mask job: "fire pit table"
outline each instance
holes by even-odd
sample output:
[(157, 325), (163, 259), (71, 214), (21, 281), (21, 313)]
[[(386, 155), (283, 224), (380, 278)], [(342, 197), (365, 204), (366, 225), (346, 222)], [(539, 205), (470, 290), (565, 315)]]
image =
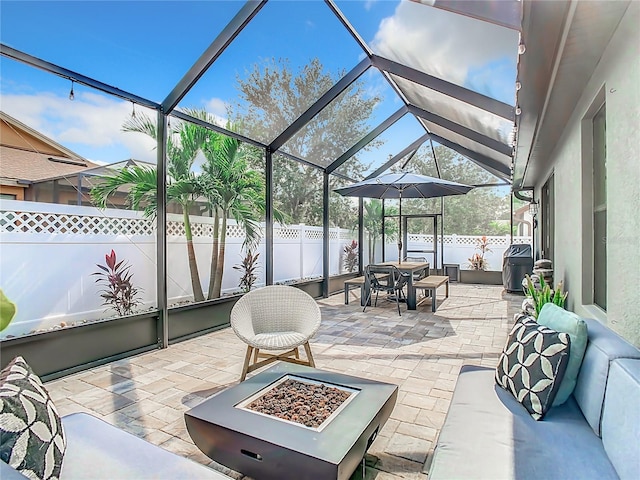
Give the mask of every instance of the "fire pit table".
[(186, 427), (195, 444), (212, 460), (258, 480), (348, 479), (358, 466), (367, 450), (390, 415), (396, 401), (398, 386), (362, 378), (335, 373), (289, 363), (279, 363), (261, 373), (210, 398), (185, 413)]

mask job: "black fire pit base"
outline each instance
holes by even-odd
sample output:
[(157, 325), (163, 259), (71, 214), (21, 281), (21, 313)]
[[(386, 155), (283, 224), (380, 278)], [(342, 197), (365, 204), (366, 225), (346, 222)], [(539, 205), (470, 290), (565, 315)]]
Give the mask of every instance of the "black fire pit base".
[[(391, 414), (397, 398), (397, 386), (362, 378), (335, 373), (289, 363), (279, 363), (255, 376), (212, 397), (185, 413), (187, 430), (197, 446), (211, 459), (236, 471), (259, 480), (299, 480), (348, 479), (358, 466), (372, 442)], [(255, 412), (243, 407), (246, 400), (287, 375), (348, 389), (353, 392), (350, 399), (338, 413), (318, 428), (311, 428)]]

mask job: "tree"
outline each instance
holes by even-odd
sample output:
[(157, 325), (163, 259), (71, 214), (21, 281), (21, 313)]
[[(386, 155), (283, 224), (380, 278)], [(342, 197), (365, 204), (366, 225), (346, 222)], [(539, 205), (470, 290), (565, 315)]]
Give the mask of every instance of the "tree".
[[(201, 194), (202, 186), (191, 169), (207, 131), (201, 127), (185, 122), (181, 122), (174, 126), (167, 137), (167, 169), (169, 176), (167, 183), (167, 202), (175, 202), (182, 208), (187, 251), (192, 289), (195, 302), (204, 300), (193, 243), (189, 212), (196, 200)], [(151, 168), (136, 166), (126, 167), (112, 175), (102, 177), (100, 184), (93, 188), (91, 193), (93, 201), (101, 208), (105, 208), (109, 197), (122, 187), (129, 187), (129, 201), (132, 208), (137, 210), (143, 206), (147, 217), (156, 216), (157, 174), (155, 167)], [(140, 112), (136, 117), (128, 119), (123, 126), (123, 131), (143, 133), (157, 140), (157, 129), (155, 123), (147, 116)]]
[[(249, 136), (268, 142), (272, 140), (301, 115), (313, 102), (321, 97), (345, 72), (340, 72), (336, 75), (324, 71), (324, 67), (318, 59), (313, 60), (294, 75), (287, 60), (270, 59), (254, 65), (245, 78), (237, 78), (238, 101), (230, 110), (230, 117), (243, 124), (243, 131)], [(364, 85), (356, 82), (332, 102), (289, 140), (282, 149), (287, 153), (326, 166), (364, 137), (371, 127), (367, 122), (380, 99), (379, 95), (369, 95)], [(294, 223), (322, 224), (322, 175), (319, 170), (291, 160), (283, 156), (275, 155), (273, 172), (274, 204)], [(348, 199), (331, 196), (332, 218), (336, 224), (348, 224), (353, 208)], [(357, 162), (347, 162), (341, 172), (355, 178), (368, 167)], [(373, 141), (367, 148), (377, 147), (381, 142)], [(257, 169), (263, 169), (263, 165), (251, 165)]]
[[(504, 235), (504, 228), (495, 220), (508, 219), (510, 195), (502, 195), (494, 188), (477, 187), (465, 195), (444, 197), (444, 234), (482, 235)], [(495, 177), (459, 154), (443, 146), (437, 145), (435, 149), (442, 178), (470, 185), (488, 183), (495, 181)], [(425, 175), (438, 176), (430, 149), (420, 149), (407, 166), (405, 170)], [(422, 213), (440, 213), (440, 198), (425, 200), (409, 200), (403, 203), (403, 214)], [(420, 233), (434, 233), (429, 230), (430, 226), (425, 222), (422, 226)], [(421, 229), (420, 222), (413, 222), (412, 227)]]
[[(368, 237), (369, 263), (375, 263), (375, 245), (382, 235), (383, 230), (382, 213), (382, 201), (378, 199), (371, 199), (364, 202), (363, 221), (363, 225)], [(385, 220), (384, 227), (385, 240), (389, 239), (392, 240), (396, 238), (398, 233), (398, 226), (397, 222)], [(394, 207), (385, 207), (385, 215), (391, 215), (398, 214), (398, 210)]]
[[(260, 239), (259, 212), (264, 211), (265, 199), (264, 177), (258, 172), (248, 168), (247, 156), (251, 151), (235, 138), (210, 132), (209, 141), (202, 146), (206, 161), (203, 165), (203, 178), (205, 185), (209, 179), (212, 189), (205, 192), (214, 211), (214, 235), (208, 296), (210, 299), (220, 297), (225, 258), (227, 219), (233, 217), (239, 225), (243, 227), (246, 233), (244, 245), (249, 252), (256, 247)], [(233, 130), (232, 125), (227, 125), (227, 129)]]
[[(204, 300), (193, 244), (189, 213), (196, 202), (206, 200), (214, 216), (214, 222), (208, 293), (207, 298), (220, 298), (225, 258), (227, 220), (233, 217), (246, 233), (244, 245), (248, 250), (255, 248), (260, 238), (260, 227), (258, 223), (265, 204), (264, 178), (260, 173), (249, 168), (249, 159), (261, 155), (252, 147), (232, 137), (226, 136), (189, 122), (179, 122), (172, 132), (168, 139), (168, 174), (167, 200), (176, 202), (182, 207), (191, 277), (195, 302)], [(146, 201), (146, 215), (155, 215), (156, 209), (155, 201), (157, 172), (155, 168), (133, 167), (124, 169), (112, 176), (104, 178), (102, 183), (92, 193), (96, 201), (104, 205), (108, 197), (124, 186), (130, 186), (130, 202), (136, 210)], [(156, 126), (150, 119), (142, 114), (124, 123), (124, 131), (144, 133), (156, 139)], [(185, 112), (193, 117), (214, 124), (215, 118), (203, 110), (189, 109)], [(194, 172), (194, 161), (201, 151), (206, 160), (200, 173)], [(275, 209), (274, 217), (282, 222), (283, 216)], [(226, 129), (233, 131), (235, 126), (228, 124)]]

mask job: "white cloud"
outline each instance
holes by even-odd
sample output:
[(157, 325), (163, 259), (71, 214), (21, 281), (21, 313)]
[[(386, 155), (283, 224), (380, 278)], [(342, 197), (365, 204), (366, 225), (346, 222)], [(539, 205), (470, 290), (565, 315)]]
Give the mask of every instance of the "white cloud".
[(469, 70), (481, 68), (491, 62), (506, 57), (513, 58), (515, 67), (515, 56), (518, 40), (517, 32), (458, 14), (408, 1), (402, 1), (392, 16), (382, 20), (372, 42), (373, 50), (382, 56), (404, 63), (417, 69), (460, 85), (466, 85)]
[(215, 117), (216, 124), (223, 127), (226, 125), (228, 117), (227, 112), (228, 104), (223, 100), (219, 98), (212, 98), (204, 102), (205, 110), (211, 114)]
[[(155, 141), (143, 134), (121, 132), (121, 128), (132, 112), (132, 103), (104, 96), (96, 93), (76, 89), (74, 101), (50, 93), (26, 94), (11, 94), (2, 96), (2, 109), (8, 114), (66, 147), (98, 163), (109, 163), (131, 158), (155, 162), (156, 154), (154, 150)], [(155, 112), (136, 105), (136, 114), (144, 112), (153, 119)]]

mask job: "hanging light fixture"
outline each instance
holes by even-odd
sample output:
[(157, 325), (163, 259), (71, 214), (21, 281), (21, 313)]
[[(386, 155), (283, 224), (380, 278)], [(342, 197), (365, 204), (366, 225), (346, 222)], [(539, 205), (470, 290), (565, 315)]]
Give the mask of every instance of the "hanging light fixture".
[(70, 101), (73, 101), (75, 99), (74, 90), (74, 80), (71, 80), (71, 88), (68, 97)]
[(529, 213), (530, 213), (532, 217), (536, 217), (537, 213), (538, 215), (539, 208), (539, 204), (537, 201), (533, 200), (529, 205)]
[(136, 118), (135, 104), (132, 100), (131, 104), (132, 102), (132, 109), (131, 118)]

